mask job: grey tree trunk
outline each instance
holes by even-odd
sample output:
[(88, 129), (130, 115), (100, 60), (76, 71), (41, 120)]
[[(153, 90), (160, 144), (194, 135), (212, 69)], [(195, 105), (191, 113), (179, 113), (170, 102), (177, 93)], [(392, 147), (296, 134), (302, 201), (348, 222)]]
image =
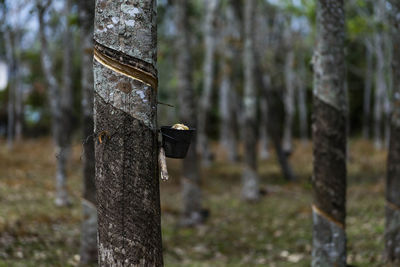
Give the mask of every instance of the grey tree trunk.
[(347, 106), (345, 87), (345, 59), (344, 52), (345, 30), (345, 20), (344, 1), (317, 0), (317, 40), (314, 55), (314, 101), (313, 142), (314, 167), (312, 180), (314, 200), (313, 207), (313, 233), (312, 266), (346, 266), (345, 204), (346, 200), (346, 122)]
[[(385, 77), (386, 89), (384, 98), (384, 102), (383, 106), (384, 106), (385, 121), (384, 138), (385, 136), (384, 142), (385, 148), (389, 148), (391, 127), (390, 124), (392, 108), (391, 101), (391, 94), (393, 90), (393, 75), (392, 68), (390, 63), (393, 56), (392, 54), (393, 48), (389, 34), (386, 31), (383, 36), (384, 52), (385, 62), (385, 69), (384, 73), (386, 74)], [(386, 25), (390, 24), (387, 18), (387, 13), (384, 17), (384, 24)], [(386, 4), (385, 6), (385, 13), (386, 13)]]
[(95, 130), (96, 185), (98, 212), (98, 232), (99, 266), (163, 266), (161, 232), (158, 157), (157, 114), (157, 72), (156, 68), (157, 52), (156, 0), (144, 0), (129, 2), (97, 0), (95, 9), (94, 52), (94, 110)]
[(237, 25), (237, 21), (233, 7), (230, 4), (225, 10), (224, 25), (221, 34), (223, 38), (220, 46), (222, 58), (222, 76), (219, 88), (219, 107), (221, 123), (220, 138), (220, 144), (225, 151), (230, 162), (235, 162), (238, 160), (238, 156), (236, 128), (236, 107), (235, 103), (236, 93), (233, 81), (233, 75), (234, 67), (233, 65), (236, 52), (233, 46), (233, 42), (239, 38), (239, 32), (236, 26)]
[[(384, 109), (384, 101), (387, 88), (386, 89), (385, 72), (385, 66), (384, 43), (384, 37), (382, 32), (378, 31), (374, 37), (374, 46), (376, 58), (375, 81), (375, 90), (374, 113), (374, 143), (376, 149), (383, 149), (382, 127), (383, 121), (382, 121)], [(378, 21), (383, 22), (385, 14), (385, 1), (381, 0), (377, 0), (375, 5), (375, 9), (376, 15)]]
[(294, 51), (290, 48), (286, 55), (285, 62), (285, 68), (284, 72), (285, 80), (285, 92), (284, 97), (285, 115), (284, 128), (283, 145), (283, 149), (289, 156), (292, 152), (293, 147), (292, 142), (293, 120), (294, 114), (294, 96), (295, 84), (294, 61)]
[(81, 68), (82, 102), (83, 126), (83, 147), (84, 151), (83, 164), (83, 197), (82, 201), (83, 219), (81, 229), (81, 237), (80, 258), (81, 264), (97, 263), (97, 257), (98, 253), (97, 246), (97, 216), (96, 201), (95, 178), (95, 164), (94, 141), (93, 130), (94, 132), (93, 109), (93, 102), (94, 98), (93, 89), (94, 86), (93, 81), (93, 29), (95, 4), (94, 0), (79, 1), (79, 17), (81, 29), (81, 42), (82, 46), (81, 50), (82, 58)]
[(384, 60), (382, 48), (381, 43), (381, 37), (378, 33), (374, 38), (375, 42), (376, 65), (375, 76), (375, 90), (374, 113), (374, 143), (376, 149), (382, 149), (383, 145), (382, 136), (382, 126), (383, 104), (385, 91), (384, 72)]
[[(261, 114), (259, 131), (260, 139), (259, 137), (260, 143), (260, 158), (266, 160), (264, 159), (268, 159), (270, 155), (269, 150), (269, 143), (268, 128), (267, 126), (269, 122), (268, 117), (268, 110), (269, 110), (266, 90), (263, 90), (263, 91), (260, 96), (260, 110)], [(270, 87), (270, 78), (267, 76), (264, 77), (265, 86)]]
[(299, 76), (298, 74), (296, 78), (297, 88), (297, 102), (299, 114), (299, 120), (300, 136), (302, 141), (305, 142), (308, 138), (308, 130), (307, 107), (307, 99), (306, 82), (307, 78), (306, 75), (307, 75), (304, 64), (304, 59), (302, 58), (299, 63), (299, 71), (298, 69)]
[[(39, 35), (41, 46), (41, 63), (48, 89), (48, 97), (50, 104), (52, 119), (52, 127), (53, 137), (56, 148), (57, 161), (56, 180), (56, 195), (55, 204), (61, 206), (69, 205), (70, 202), (66, 186), (66, 163), (69, 152), (69, 137), (68, 133), (64, 127), (69, 127), (70, 123), (69, 118), (70, 113), (66, 114), (62, 113), (65, 105), (69, 100), (63, 101), (63, 105), (61, 105), (61, 97), (68, 97), (67, 90), (68, 82), (64, 81), (63, 88), (64, 89), (60, 90), (60, 85), (55, 77), (53, 65), (48, 46), (47, 38), (45, 34), (45, 28), (44, 15), (48, 6), (43, 5), (43, 1), (37, 0), (37, 5), (39, 24)], [(65, 53), (64, 55), (64, 59), (72, 55)]]
[(220, 108), (221, 120), (220, 143), (227, 155), (227, 157), (230, 162), (236, 162), (238, 158), (237, 140), (235, 128), (234, 103), (235, 103), (234, 96), (235, 92), (233, 92), (234, 88), (233, 87), (230, 67), (226, 61), (225, 63), (220, 88), (219, 104)]
[[(283, 177), (288, 181), (292, 181), (296, 179), (288, 159), (288, 155), (284, 152), (282, 147), (283, 125), (285, 114), (285, 110), (282, 95), (282, 88), (273, 86), (270, 76), (263, 73), (262, 65), (260, 61), (263, 57), (265, 45), (261, 46), (256, 46), (255, 52), (257, 56), (254, 58), (255, 64), (255, 77), (257, 85), (262, 89), (262, 93), (260, 97), (260, 102), (261, 106), (260, 109), (262, 113), (261, 118), (262, 123), (266, 123), (262, 128), (266, 126), (268, 135), (275, 150), (279, 164), (281, 168)], [(278, 43), (278, 40), (269, 40), (267, 42)], [(267, 49), (277, 49), (275, 45), (271, 48), (268, 44)], [(279, 30), (276, 22), (273, 28), (278, 28), (274, 32)], [(268, 118), (262, 116), (269, 114)], [(278, 20), (278, 16), (276, 16), (274, 20)], [(266, 99), (266, 105), (263, 103)]]
[(399, 45), (400, 41), (400, 2), (396, 0), (390, 0), (392, 7), (390, 14), (391, 15), (392, 33), (393, 55), (392, 59), (393, 77), (393, 111), (391, 119), (391, 131), (388, 160), (388, 169), (386, 185), (386, 198), (387, 202), (386, 207), (385, 245), (385, 252), (386, 260), (391, 263), (400, 263), (400, 49)]
[(259, 178), (257, 172), (257, 137), (256, 130), (257, 96), (257, 89), (255, 85), (255, 73), (254, 34), (255, 20), (256, 0), (249, 0), (245, 2), (244, 19), (244, 63), (244, 127), (245, 134), (244, 137), (244, 151), (242, 181), (242, 196), (245, 200), (254, 201), (259, 199)]
[(72, 82), (72, 36), (71, 29), (69, 25), (69, 16), (71, 12), (72, 0), (66, 0), (64, 4), (64, 10), (63, 14), (65, 25), (63, 40), (63, 78), (60, 93), (58, 97), (59, 99), (59, 107), (61, 110), (62, 121), (57, 122), (61, 130), (57, 136), (58, 140), (56, 149), (58, 150), (57, 160), (57, 172), (56, 176), (57, 182), (56, 186), (57, 190), (56, 204), (62, 207), (71, 203), (66, 190), (66, 182), (67, 180), (66, 167), (70, 153), (72, 125), (72, 111), (73, 105)]
[(203, 166), (209, 166), (211, 162), (211, 157), (212, 157), (208, 141), (206, 130), (208, 113), (209, 113), (211, 105), (211, 100), (214, 77), (215, 39), (215, 21), (219, 0), (206, 0), (204, 2), (206, 9), (206, 14), (204, 27), (205, 49), (205, 56), (203, 68), (203, 89), (200, 100), (199, 106), (197, 130), (198, 140), (197, 145), (197, 149), (201, 156)]
[(373, 59), (372, 46), (369, 42), (371, 41), (367, 40), (366, 41), (366, 63), (365, 84), (364, 89), (363, 112), (363, 137), (364, 139), (368, 139), (370, 134), (370, 123), (371, 103), (371, 96), (373, 72)]
[[(175, 4), (176, 12), (176, 25), (178, 32), (176, 44), (180, 52), (177, 59), (177, 63), (179, 114), (180, 122), (191, 127), (196, 127), (197, 121), (196, 112), (195, 93), (192, 82), (192, 63), (190, 51), (190, 45), (189, 10), (188, 1), (184, 0), (176, 0)], [(198, 161), (198, 156), (196, 149), (197, 138), (196, 135), (193, 139), (186, 157), (182, 163), (182, 176), (181, 181), (182, 185), (183, 209), (180, 222), (181, 226), (193, 226), (201, 223), (206, 219), (202, 210), (202, 193), (200, 185), (200, 175)]]
[(15, 68), (16, 66), (15, 73), (15, 93), (14, 98), (15, 104), (15, 141), (20, 142), (22, 138), (23, 122), (23, 92), (22, 88), (23, 84), (22, 80), (21, 63), (21, 51), (20, 47), (21, 43), (21, 32), (17, 29), (14, 35), (14, 47), (13, 49), (15, 61)]
[[(8, 149), (12, 149), (14, 143), (15, 131), (14, 133), (15, 125), (15, 110), (14, 106), (15, 102), (16, 78), (16, 66), (14, 54), (14, 48), (12, 40), (12, 35), (9, 28), (6, 26), (4, 30), (4, 36), (6, 51), (6, 56), (8, 64), (9, 78), (8, 94), (7, 115), (7, 145)], [(6, 10), (5, 12), (4, 16), (6, 16)], [(4, 20), (5, 22), (5, 17)]]
[[(18, 142), (22, 140), (23, 128), (23, 92), (22, 87), (23, 85), (21, 79), (22, 79), (21, 72), (19, 67), (17, 67), (17, 77), (15, 91), (15, 140)], [(18, 60), (17, 66), (20, 66), (20, 61)]]

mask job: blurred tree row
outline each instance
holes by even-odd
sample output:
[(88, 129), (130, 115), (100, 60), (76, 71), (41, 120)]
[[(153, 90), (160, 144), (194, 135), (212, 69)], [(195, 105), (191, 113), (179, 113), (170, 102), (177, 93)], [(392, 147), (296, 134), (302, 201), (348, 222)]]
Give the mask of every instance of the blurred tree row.
[[(310, 0), (259, 1), (255, 12), (256, 26), (255, 50), (259, 51), (258, 59), (263, 68), (264, 80), (279, 89), (285, 112), (284, 127), (284, 150), (291, 152), (291, 136), (305, 138), (309, 135), (310, 124), (312, 80), (311, 70), (312, 52), (315, 28), (315, 2)], [(389, 40), (388, 24), (384, 1), (362, 1), (352, 0), (346, 2), (347, 22), (346, 59), (349, 63), (346, 80), (349, 94), (350, 135), (355, 136), (374, 137), (377, 148), (381, 147), (388, 138), (388, 116), (390, 112), (390, 94), (392, 87), (390, 66), (391, 46)], [(224, 87), (226, 83), (224, 76), (227, 71), (232, 72), (235, 77), (233, 82), (234, 94), (229, 102), (235, 108), (231, 112), (240, 120), (242, 107), (239, 103), (243, 94), (243, 79), (241, 53), (243, 46), (243, 30), (240, 23), (243, 18), (243, 0), (220, 0), (217, 6), (214, 17), (206, 18), (208, 4), (203, 1), (189, 1), (190, 51), (193, 62), (193, 85), (199, 101), (199, 119), (201, 132), (206, 131), (208, 138), (217, 139), (221, 132), (228, 133), (223, 127), (224, 115), (230, 108), (224, 106)], [(10, 1), (4, 0), (2, 4), (1, 53), (3, 61), (10, 62), (10, 83), (6, 90), (0, 91), (0, 133), (6, 136), (7, 120), (15, 121), (15, 125), (9, 135), (19, 137), (23, 131), (24, 136), (36, 136), (50, 133), (50, 107), (46, 105), (48, 93), (45, 89), (44, 76), (40, 68), (40, 41), (38, 37), (39, 26), (35, 17), (37, 13), (32, 1)], [(171, 71), (180, 48), (172, 45), (179, 34), (174, 23), (175, 8), (171, 1), (163, 0), (158, 2), (158, 38), (159, 42), (158, 63), (160, 85), (159, 100), (177, 106), (177, 74)], [(71, 57), (74, 100), (72, 113), (74, 130), (79, 129), (81, 109), (80, 101), (81, 95), (80, 76), (81, 50), (77, 49), (80, 43), (77, 3), (73, 2), (68, 24), (71, 28), (71, 46), (75, 48)], [(49, 47), (51, 55), (54, 59), (55, 75), (59, 80), (62, 76), (63, 53), (60, 48), (64, 42), (62, 12), (62, 1), (54, 0), (45, 16), (48, 25)], [(160, 124), (169, 124), (176, 121), (179, 108), (160, 106)], [(257, 121), (267, 120), (263, 104), (258, 109)], [(264, 144), (266, 137), (261, 126), (259, 134)], [(204, 27), (211, 18), (211, 34)], [(8, 93), (15, 86), (15, 93)], [(229, 69), (224, 67), (228, 59)], [(212, 75), (202, 75), (206, 72)]]
[[(243, 144), (242, 162), (244, 167), (242, 197), (251, 202), (260, 198), (259, 178), (257, 172), (258, 155), (265, 160), (269, 155), (269, 146), (273, 147), (285, 178), (290, 182), (296, 179), (288, 160), (294, 148), (293, 138), (301, 138), (304, 142), (310, 137), (311, 114), (315, 114), (317, 123), (325, 113), (313, 100), (313, 95), (335, 103), (344, 99), (342, 116), (349, 119), (340, 122), (336, 128), (347, 129), (347, 133), (341, 133), (340, 148), (345, 152), (346, 135), (373, 138), (377, 150), (389, 145), (391, 126), (393, 79), (391, 64), (393, 49), (388, 15), (393, 9), (385, 0), (371, 1), (350, 0), (345, 2), (346, 22), (339, 29), (347, 34), (331, 46), (321, 47), (321, 35), (329, 26), (323, 25), (323, 7), (315, 4), (324, 1), (298, 0), (269, 1), (265, 0), (159, 0), (158, 5), (158, 40), (159, 108), (158, 113), (159, 125), (171, 125), (179, 121), (198, 129), (198, 134), (184, 163), (182, 175), (183, 207), (181, 225), (190, 226), (204, 222), (208, 214), (202, 205), (200, 165), (208, 167), (214, 158), (211, 141), (218, 140), (230, 161), (239, 162), (239, 144)], [(8, 86), (0, 91), (0, 135), (6, 136), (10, 148), (23, 137), (48, 135), (52, 132), (57, 156), (57, 171), (56, 178), (57, 192), (56, 205), (69, 205), (66, 185), (66, 167), (72, 138), (83, 139), (86, 153), (85, 170), (85, 211), (93, 217), (95, 204), (93, 179), (94, 171), (93, 160), (92, 82), (91, 58), (93, 50), (91, 40), (94, 7), (85, 6), (80, 1), (42, 0), (0, 0), (0, 58), (8, 67)], [(328, 61), (337, 58), (341, 73), (336, 85), (344, 95), (338, 101), (317, 91), (333, 85), (322, 76), (335, 71), (322, 69), (321, 76), (311, 68), (320, 62), (317, 53), (324, 54)], [(336, 221), (344, 224), (345, 191), (341, 190), (331, 203), (339, 199), (340, 213)], [(316, 179), (324, 185), (324, 172), (343, 171), (344, 155), (337, 169), (331, 166), (324, 169)], [(329, 50), (333, 47), (346, 50), (336, 54)], [(331, 161), (320, 156), (321, 166)], [(345, 189), (345, 180), (337, 186)], [(324, 203), (324, 197), (317, 198), (317, 202)], [(90, 237), (93, 245), (93, 232), (87, 233)], [(325, 145), (324, 138), (316, 140)], [(324, 207), (329, 214), (331, 207)], [(345, 175), (337, 174), (344, 179)]]

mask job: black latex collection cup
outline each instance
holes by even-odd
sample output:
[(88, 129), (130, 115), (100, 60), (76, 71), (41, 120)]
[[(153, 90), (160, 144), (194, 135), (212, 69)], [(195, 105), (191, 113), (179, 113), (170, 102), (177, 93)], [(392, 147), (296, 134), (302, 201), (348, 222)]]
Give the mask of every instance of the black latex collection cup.
[(162, 126), (161, 128), (162, 142), (162, 146), (165, 151), (165, 156), (171, 158), (181, 159), (185, 158), (191, 142), (193, 135), (196, 130), (192, 128), (188, 130), (181, 130), (175, 129), (170, 126)]

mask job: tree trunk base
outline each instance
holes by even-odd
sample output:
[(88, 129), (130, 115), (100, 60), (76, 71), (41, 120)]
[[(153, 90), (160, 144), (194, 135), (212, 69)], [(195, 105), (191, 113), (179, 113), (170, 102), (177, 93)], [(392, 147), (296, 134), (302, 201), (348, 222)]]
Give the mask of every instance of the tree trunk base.
[(96, 206), (83, 198), (82, 202), (83, 218), (81, 232), (81, 238), (80, 259), (80, 263), (83, 264), (97, 263), (97, 258), (98, 254), (97, 247), (97, 210)]
[(312, 262), (312, 267), (330, 266), (345, 267), (346, 265), (346, 237), (344, 229), (336, 224), (335, 222), (331, 221), (324, 217), (319, 214), (313, 209), (313, 239)]
[(258, 201), (260, 196), (259, 183), (259, 179), (258, 175), (255, 170), (251, 169), (250, 167), (246, 166), (244, 169), (242, 179), (243, 186), (242, 191), (242, 198), (247, 201)]
[(400, 263), (400, 211), (390, 207), (386, 207), (386, 218), (385, 241), (385, 258), (387, 262), (392, 263)]

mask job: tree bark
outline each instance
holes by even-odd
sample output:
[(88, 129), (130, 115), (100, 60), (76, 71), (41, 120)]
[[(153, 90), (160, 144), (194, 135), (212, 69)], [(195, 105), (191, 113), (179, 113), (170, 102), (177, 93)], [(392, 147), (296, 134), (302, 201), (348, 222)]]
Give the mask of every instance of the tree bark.
[[(285, 62), (285, 68), (284, 72), (285, 80), (285, 93), (284, 97), (285, 111), (284, 132), (283, 141), (283, 149), (289, 156), (292, 152), (293, 147), (292, 142), (293, 119), (294, 115), (294, 84), (295, 80), (294, 65), (295, 62), (294, 51), (290, 48), (286, 55)], [(289, 40), (286, 41), (289, 42)]]
[[(393, 74), (390, 62), (393, 56), (392, 54), (393, 46), (391, 42), (391, 38), (388, 33), (389, 32), (384, 32), (383, 37), (385, 70), (385, 77), (386, 89), (384, 97), (384, 102), (385, 124), (385, 129), (384, 135), (385, 139), (384, 142), (385, 148), (389, 149), (390, 137), (390, 133), (391, 123), (390, 124), (392, 108), (391, 96), (393, 89)], [(387, 16), (389, 16), (385, 14), (383, 22), (387, 26), (389, 23)], [(386, 3), (385, 6), (385, 12), (387, 14), (386, 7)]]
[(238, 160), (237, 137), (236, 133), (237, 125), (235, 113), (237, 108), (235, 104), (236, 99), (236, 94), (233, 79), (234, 66), (233, 65), (236, 52), (234, 48), (234, 43), (238, 38), (240, 33), (237, 28), (237, 21), (233, 7), (230, 4), (225, 10), (224, 25), (221, 34), (223, 39), (220, 46), (223, 64), (222, 62), (221, 73), (222, 76), (219, 88), (219, 108), (221, 121), (220, 140), (220, 144), (225, 151), (230, 162), (235, 162)]
[(346, 122), (347, 106), (345, 87), (345, 59), (344, 52), (345, 30), (345, 20), (344, 1), (318, 0), (317, 5), (317, 40), (314, 55), (314, 103), (313, 138), (314, 142), (313, 153), (314, 157), (313, 176), (312, 180), (314, 201), (313, 208), (313, 233), (312, 266), (346, 266), (345, 204), (346, 200)]
[(299, 74), (296, 79), (297, 85), (297, 100), (299, 115), (299, 119), (300, 137), (303, 142), (305, 142), (308, 138), (308, 130), (307, 107), (307, 95), (306, 82), (307, 78), (306, 75), (307, 75), (304, 64), (304, 59), (302, 58), (299, 63), (299, 71), (298, 69)]
[(14, 102), (15, 110), (15, 127), (14, 131), (15, 135), (15, 139), (18, 143), (22, 140), (23, 122), (24, 121), (23, 110), (23, 86), (21, 66), (21, 33), (21, 29), (17, 28), (14, 34), (14, 46), (13, 50), (15, 63), (15, 93), (14, 98), (15, 104)]
[(58, 138), (57, 147), (58, 152), (57, 157), (58, 162), (56, 178), (57, 180), (57, 190), (56, 205), (63, 206), (70, 204), (70, 200), (67, 193), (66, 188), (67, 175), (66, 172), (67, 164), (70, 153), (72, 126), (72, 111), (73, 105), (72, 82), (72, 39), (72, 33), (69, 24), (69, 16), (71, 12), (72, 0), (66, 0), (64, 4), (64, 10), (63, 14), (65, 25), (63, 40), (63, 78), (60, 93), (58, 97), (59, 99), (59, 107), (63, 121), (58, 122), (60, 129), (59, 135), (55, 138)]
[(257, 172), (257, 137), (256, 130), (257, 96), (257, 90), (255, 84), (255, 79), (254, 75), (255, 71), (254, 39), (255, 35), (254, 28), (254, 22), (256, 6), (256, 0), (249, 0), (245, 2), (244, 19), (244, 40), (245, 44), (244, 49), (244, 111), (244, 129), (245, 133), (244, 138), (244, 152), (242, 182), (242, 197), (246, 200), (254, 201), (259, 199), (259, 178)]
[(94, 104), (95, 131), (96, 185), (98, 212), (98, 228), (99, 266), (163, 266), (161, 233), (158, 158), (157, 113), (157, 73), (156, 69), (157, 47), (156, 0), (144, 0), (129, 2), (97, 0), (95, 11), (95, 28), (94, 35), (95, 45), (94, 76), (95, 99)]
[[(15, 103), (16, 81), (16, 69), (17, 67), (15, 62), (14, 51), (14, 47), (12, 39), (12, 35), (10, 29), (6, 25), (4, 34), (4, 38), (6, 50), (6, 56), (8, 63), (9, 78), (8, 93), (7, 116), (7, 145), (8, 149), (12, 149), (14, 143), (15, 131)], [(4, 16), (6, 16), (6, 10), (5, 12)], [(5, 17), (4, 20), (5, 23)]]
[(82, 58), (81, 69), (82, 101), (83, 127), (83, 148), (84, 152), (83, 163), (83, 197), (82, 201), (83, 221), (81, 227), (81, 237), (80, 258), (81, 264), (87, 264), (97, 262), (97, 257), (98, 253), (97, 246), (97, 216), (96, 201), (95, 178), (95, 164), (94, 141), (93, 130), (94, 132), (93, 109), (93, 101), (94, 97), (93, 90), (93, 69), (92, 65), (93, 59), (93, 32), (95, 0), (89, 0), (87, 1), (79, 1), (79, 17), (81, 29), (80, 33), (82, 46), (81, 50)]
[[(375, 81), (375, 90), (374, 113), (374, 143), (376, 149), (382, 149), (383, 147), (382, 128), (383, 122), (382, 120), (384, 109), (385, 94), (387, 89), (386, 85), (385, 76), (385, 66), (384, 43), (384, 37), (382, 31), (377, 31), (374, 37), (374, 45), (376, 58)], [(385, 14), (385, 1), (381, 0), (375, 1), (375, 12), (376, 18), (379, 22), (383, 22)]]
[[(269, 29), (267, 33), (268, 37), (263, 45), (257, 45), (255, 51), (256, 55), (255, 60), (255, 76), (257, 85), (261, 88), (262, 92), (260, 97), (261, 103), (261, 122), (266, 124), (260, 127), (266, 127), (268, 135), (273, 146), (277, 156), (278, 164), (280, 165), (283, 177), (288, 181), (292, 181), (296, 179), (288, 159), (288, 155), (282, 150), (283, 125), (285, 114), (285, 110), (283, 101), (283, 88), (274, 85), (271, 74), (264, 74), (262, 63), (260, 60), (264, 58), (264, 49), (276, 51), (282, 48), (278, 45), (282, 44), (281, 32), (278, 35), (279, 29), (283, 27), (282, 22), (281, 14), (277, 13), (274, 17), (274, 22), (273, 29)], [(266, 100), (266, 105), (262, 102)], [(264, 117), (268, 113), (268, 118)]]
[[(57, 167), (56, 174), (56, 193), (55, 204), (59, 206), (69, 205), (70, 202), (66, 186), (66, 163), (69, 152), (69, 134), (65, 127), (69, 127), (70, 123), (69, 119), (70, 113), (67, 114), (63, 113), (64, 109), (71, 110), (66, 108), (70, 101), (69, 99), (61, 101), (61, 98), (69, 98), (69, 94), (68, 90), (71, 90), (68, 81), (64, 81), (62, 90), (60, 90), (60, 85), (57, 80), (54, 73), (54, 66), (49, 51), (47, 39), (45, 32), (45, 28), (44, 15), (48, 6), (42, 4), (43, 1), (37, 0), (37, 5), (39, 24), (39, 35), (41, 46), (41, 62), (48, 90), (48, 96), (52, 118), (52, 127), (53, 137), (56, 148)], [(64, 66), (64, 75), (67, 75), (69, 65)], [(72, 56), (68, 53), (64, 53), (64, 60)], [(68, 29), (65, 29), (65, 39), (68, 35)], [(67, 5), (65, 8), (68, 9)]]
[(393, 110), (391, 120), (391, 130), (389, 150), (388, 161), (388, 168), (386, 186), (386, 201), (387, 199), (386, 212), (385, 241), (385, 254), (387, 262), (396, 263), (400, 263), (400, 46), (400, 2), (395, 0), (390, 0), (391, 5), (391, 9), (390, 13), (391, 17), (392, 33), (393, 55), (392, 59), (393, 79)]
[[(263, 90), (260, 96), (260, 109), (261, 115), (259, 131), (260, 138), (260, 158), (265, 160), (269, 158), (270, 154), (268, 148), (269, 148), (269, 144), (268, 127), (267, 126), (269, 122), (268, 113), (269, 108), (268, 103), (268, 99), (267, 95), (266, 90)], [(270, 78), (267, 76), (265, 76), (264, 80), (266, 84), (266, 87), (270, 88)]]
[[(175, 0), (176, 16), (176, 25), (178, 33), (176, 44), (180, 52), (177, 59), (177, 63), (179, 114), (180, 122), (191, 127), (195, 128), (197, 124), (195, 96), (195, 93), (192, 82), (192, 63), (190, 51), (190, 45), (189, 10), (188, 1), (184, 0)], [(180, 225), (185, 227), (200, 224), (206, 219), (202, 211), (202, 195), (199, 166), (198, 161), (199, 157), (196, 151), (197, 137), (194, 136), (187, 155), (182, 164), (182, 176), (181, 181), (182, 185), (183, 207), (183, 211), (181, 216)]]
[(205, 56), (203, 68), (203, 89), (199, 105), (197, 132), (198, 136), (197, 149), (201, 156), (203, 166), (209, 166), (211, 162), (211, 157), (212, 157), (208, 142), (206, 130), (208, 114), (210, 110), (213, 84), (214, 78), (215, 38), (215, 21), (219, 0), (207, 0), (204, 2), (206, 9), (205, 26), (204, 30), (205, 46)]
[(238, 158), (237, 140), (235, 128), (235, 117), (233, 114), (235, 113), (233, 104), (235, 103), (233, 88), (231, 77), (231, 72), (230, 67), (226, 61), (225, 63), (224, 70), (223, 70), (221, 83), (220, 86), (219, 106), (220, 108), (221, 120), (220, 143), (227, 155), (228, 160), (231, 162), (237, 162)]

